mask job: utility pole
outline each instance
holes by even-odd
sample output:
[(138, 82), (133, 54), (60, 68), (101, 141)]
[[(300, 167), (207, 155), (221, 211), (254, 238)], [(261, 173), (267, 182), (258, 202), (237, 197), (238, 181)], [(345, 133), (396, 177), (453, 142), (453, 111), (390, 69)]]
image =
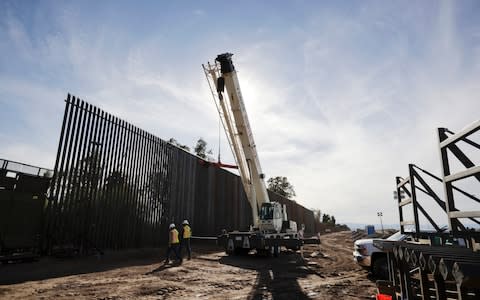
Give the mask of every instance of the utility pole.
[(384, 229), (382, 219), (383, 213), (381, 212), (377, 212), (377, 215), (380, 219), (382, 232), (382, 236), (384, 236)]

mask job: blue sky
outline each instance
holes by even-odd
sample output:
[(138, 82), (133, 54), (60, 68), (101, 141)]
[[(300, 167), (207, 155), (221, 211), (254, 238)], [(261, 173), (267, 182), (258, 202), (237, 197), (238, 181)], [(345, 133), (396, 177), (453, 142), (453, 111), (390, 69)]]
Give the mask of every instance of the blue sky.
[[(53, 167), (66, 93), (70, 92), (162, 138), (174, 137), (182, 143), (192, 146), (199, 137), (205, 138), (216, 154), (218, 146), (218, 118), (200, 65), (226, 51), (233, 53), (263, 169), (267, 176), (286, 175), (296, 188), (298, 202), (309, 208), (316, 208), (334, 215), (341, 222), (376, 222), (376, 211), (383, 211), (388, 223), (395, 223), (397, 213), (392, 197), (395, 175), (406, 175), (408, 163), (414, 162), (438, 174), (440, 170), (435, 129), (440, 126), (456, 131), (479, 118), (480, 98), (480, 3), (476, 1), (257, 1), (201, 1), (1, 1), (0, 9), (0, 157), (47, 167)], [(222, 133), (222, 158), (233, 161)], [(478, 153), (471, 154), (480, 161)]]

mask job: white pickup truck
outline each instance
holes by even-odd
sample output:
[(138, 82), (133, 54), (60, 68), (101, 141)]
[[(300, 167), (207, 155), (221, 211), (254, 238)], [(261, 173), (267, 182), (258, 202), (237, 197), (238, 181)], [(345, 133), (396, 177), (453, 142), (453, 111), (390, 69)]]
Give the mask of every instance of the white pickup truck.
[[(354, 242), (354, 253), (353, 251), (354, 260), (361, 266), (371, 271), (373, 275), (379, 278), (388, 279), (388, 271), (387, 258), (386, 254), (379, 249), (374, 246), (373, 241), (378, 239), (359, 239)], [(397, 241), (402, 241), (410, 239), (412, 237), (397, 232), (386, 239), (386, 240)]]

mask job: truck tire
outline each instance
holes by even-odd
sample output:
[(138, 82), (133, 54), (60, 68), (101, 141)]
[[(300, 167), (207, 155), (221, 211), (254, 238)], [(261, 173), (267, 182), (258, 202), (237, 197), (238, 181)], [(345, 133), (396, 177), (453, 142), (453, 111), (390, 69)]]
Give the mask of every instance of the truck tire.
[(374, 259), (372, 267), (372, 271), (373, 275), (379, 279), (383, 279), (387, 280), (389, 276), (388, 275), (388, 269), (387, 258), (383, 256), (381, 256)]
[(270, 246), (268, 250), (268, 255), (269, 257), (273, 257), (274, 255), (274, 246)]
[(274, 257), (278, 257), (279, 256), (280, 248), (278, 245), (275, 245), (273, 251), (273, 255)]
[(228, 239), (226, 243), (225, 244), (225, 251), (227, 255), (234, 255), (235, 253), (235, 249), (231, 246), (233, 245), (233, 241), (232, 239)]

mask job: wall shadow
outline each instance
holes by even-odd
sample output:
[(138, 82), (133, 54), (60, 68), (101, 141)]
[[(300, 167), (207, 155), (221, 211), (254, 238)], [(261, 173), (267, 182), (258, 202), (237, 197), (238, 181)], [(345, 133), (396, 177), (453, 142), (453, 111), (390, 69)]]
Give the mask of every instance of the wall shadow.
[[(135, 266), (139, 266), (163, 263), (166, 253), (166, 246), (161, 248), (148, 248), (113, 251), (105, 251), (105, 254), (101, 256), (89, 256), (59, 259), (52, 257), (42, 257), (39, 261), (33, 262), (6, 264), (0, 265), (0, 285), (5, 285), (21, 283), (29, 281), (35, 281), (74, 275), (108, 271), (114, 269)], [(193, 255), (215, 252), (219, 251), (218, 247), (209, 243), (200, 243), (196, 242), (193, 251)]]
[(95, 256), (66, 258), (42, 257), (39, 261), (33, 262), (29, 262), (6, 264), (0, 266), (0, 285), (15, 284), (30, 281), (35, 281), (74, 275), (106, 271), (124, 267), (146, 265), (160, 262), (164, 256), (165, 250), (158, 247), (158, 249), (142, 249), (115, 251), (106, 251), (104, 255), (100, 256)]

